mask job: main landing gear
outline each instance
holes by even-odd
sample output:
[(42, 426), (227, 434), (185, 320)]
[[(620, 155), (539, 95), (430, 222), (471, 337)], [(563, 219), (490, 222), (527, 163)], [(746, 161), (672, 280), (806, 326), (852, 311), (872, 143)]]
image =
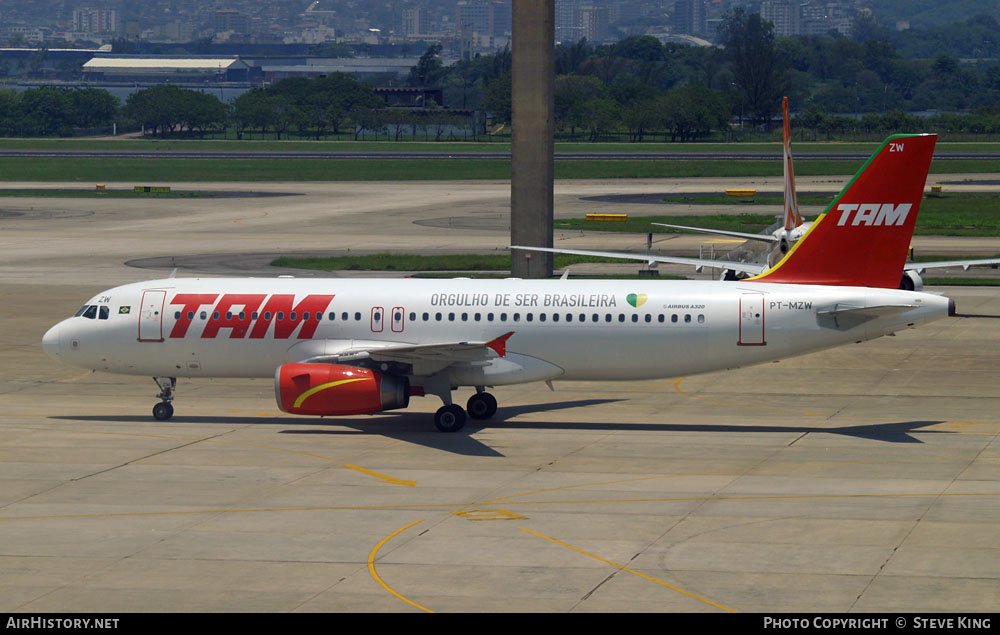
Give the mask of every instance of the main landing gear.
[(170, 419), (174, 413), (174, 409), (171, 403), (174, 397), (173, 393), (176, 387), (176, 378), (168, 377), (153, 377), (154, 380), (162, 391), (156, 396), (162, 400), (154, 406), (152, 410), (153, 417), (157, 420), (164, 421)]
[(498, 407), (497, 400), (489, 393), (485, 392), (484, 387), (476, 386), (477, 393), (468, 400), (466, 410), (462, 409), (459, 405), (451, 403), (450, 391), (445, 395), (440, 395), (445, 404), (435, 412), (434, 423), (438, 430), (442, 432), (456, 432), (462, 429), (466, 422), (466, 414), (473, 419), (484, 420), (491, 418), (496, 412)]

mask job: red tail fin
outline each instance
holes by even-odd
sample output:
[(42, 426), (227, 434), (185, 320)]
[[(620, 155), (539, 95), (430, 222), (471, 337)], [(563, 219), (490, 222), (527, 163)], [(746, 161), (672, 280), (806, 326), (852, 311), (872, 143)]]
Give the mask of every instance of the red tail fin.
[(936, 135), (895, 135), (888, 138), (781, 261), (776, 266), (751, 280), (766, 282), (898, 288), (902, 274), (936, 141)]
[(783, 136), (784, 184), (785, 188), (784, 195), (784, 208), (785, 230), (789, 231), (801, 225), (803, 221), (798, 206), (795, 190), (791, 151), (791, 143), (790, 124), (788, 106), (788, 98), (784, 97), (782, 102), (783, 116)]

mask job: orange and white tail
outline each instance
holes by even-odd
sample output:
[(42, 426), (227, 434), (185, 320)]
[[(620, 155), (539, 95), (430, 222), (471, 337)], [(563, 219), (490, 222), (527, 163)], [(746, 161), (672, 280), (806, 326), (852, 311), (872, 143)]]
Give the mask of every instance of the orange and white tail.
[(775, 267), (749, 280), (764, 282), (895, 288), (899, 286), (936, 142), (936, 135), (895, 135), (888, 138), (812, 225), (806, 233)]
[(799, 211), (795, 189), (791, 150), (791, 143), (790, 126), (787, 97), (783, 97), (782, 105), (783, 113), (783, 145), (784, 179), (784, 227), (787, 232), (803, 224), (803, 220)]

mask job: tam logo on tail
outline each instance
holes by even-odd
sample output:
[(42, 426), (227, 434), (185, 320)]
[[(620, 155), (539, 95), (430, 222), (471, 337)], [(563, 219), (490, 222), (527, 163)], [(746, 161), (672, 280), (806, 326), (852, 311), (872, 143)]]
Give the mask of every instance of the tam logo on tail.
[(864, 225), (869, 226), (903, 226), (912, 206), (908, 203), (902, 203), (895, 206), (890, 203), (876, 204), (840, 204), (837, 208), (841, 213), (837, 226), (844, 226), (853, 214), (852, 226)]

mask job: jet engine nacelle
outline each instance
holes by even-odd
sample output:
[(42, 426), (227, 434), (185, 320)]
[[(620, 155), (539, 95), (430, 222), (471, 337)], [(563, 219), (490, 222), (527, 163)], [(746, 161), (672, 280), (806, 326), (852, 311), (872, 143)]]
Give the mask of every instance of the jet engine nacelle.
[(914, 291), (921, 291), (923, 288), (923, 282), (921, 277), (917, 271), (913, 270), (904, 270), (899, 288), (903, 290)]
[(275, 390), (277, 403), (281, 410), (290, 414), (313, 415), (343, 415), (364, 414), (407, 407), (410, 394), (409, 381), (404, 377), (388, 376), (364, 368), (316, 363), (296, 363), (280, 365), (275, 375)]

